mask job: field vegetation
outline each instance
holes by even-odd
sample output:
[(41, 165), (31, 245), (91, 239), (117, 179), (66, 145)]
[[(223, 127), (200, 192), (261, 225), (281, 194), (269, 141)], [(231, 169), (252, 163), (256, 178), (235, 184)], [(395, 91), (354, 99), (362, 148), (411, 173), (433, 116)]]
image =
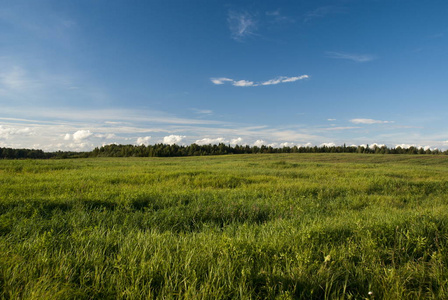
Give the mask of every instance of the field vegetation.
[(18, 299), (265, 299), (448, 299), (448, 157), (443, 155), (400, 155), (328, 154), (265, 154), (155, 158), (97, 158), (54, 160), (0, 160), (0, 299)]

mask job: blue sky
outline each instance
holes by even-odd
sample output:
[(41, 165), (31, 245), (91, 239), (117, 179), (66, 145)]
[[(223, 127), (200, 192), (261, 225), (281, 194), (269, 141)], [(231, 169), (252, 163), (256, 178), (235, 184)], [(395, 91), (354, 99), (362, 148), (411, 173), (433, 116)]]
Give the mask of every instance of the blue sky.
[(370, 144), (448, 149), (448, 1), (365, 0), (301, 1), (177, 1), (43, 0), (39, 1), (3, 0), (0, 6), (0, 147), (37, 148), (47, 150), (90, 150), (103, 144), (216, 143), (259, 145), (355, 145)]

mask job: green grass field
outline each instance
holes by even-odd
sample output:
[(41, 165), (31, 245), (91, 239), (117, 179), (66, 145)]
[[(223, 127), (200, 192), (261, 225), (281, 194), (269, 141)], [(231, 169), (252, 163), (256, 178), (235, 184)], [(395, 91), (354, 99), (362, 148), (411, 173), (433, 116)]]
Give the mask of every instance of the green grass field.
[(6, 299), (180, 299), (448, 299), (448, 156), (327, 154), (266, 154), (204, 157), (164, 158), (117, 158), (62, 160), (0, 160), (0, 297)]

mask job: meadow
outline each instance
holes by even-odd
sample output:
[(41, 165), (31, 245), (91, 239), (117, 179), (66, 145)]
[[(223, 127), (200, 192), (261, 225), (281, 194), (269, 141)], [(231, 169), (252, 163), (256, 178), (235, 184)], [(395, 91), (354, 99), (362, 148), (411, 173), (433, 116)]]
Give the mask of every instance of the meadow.
[(100, 158), (53, 160), (0, 160), (0, 299), (319, 299), (448, 299), (448, 157), (439, 155), (299, 154), (255, 154), (199, 157), (155, 158)]

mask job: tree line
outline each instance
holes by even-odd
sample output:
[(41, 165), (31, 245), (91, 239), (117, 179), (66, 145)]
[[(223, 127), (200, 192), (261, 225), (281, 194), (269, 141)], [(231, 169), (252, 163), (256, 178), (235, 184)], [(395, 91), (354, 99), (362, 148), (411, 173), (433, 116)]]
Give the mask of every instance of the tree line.
[(24, 149), (4, 148), (0, 148), (0, 159), (40, 159), (61, 158), (59, 159), (66, 158), (74, 158), (89, 157), (89, 152), (60, 151), (52, 152), (44, 152), (43, 150), (35, 149)]
[(448, 150), (444, 151), (436, 149), (426, 149), (414, 147), (404, 148), (400, 147), (390, 148), (386, 146), (346, 146), (345, 144), (341, 146), (288, 146), (282, 147), (238, 145), (232, 146), (222, 143), (211, 145), (202, 145), (194, 144), (188, 145), (166, 144), (144, 145), (121, 145), (111, 144), (96, 148), (89, 152), (60, 151), (52, 152), (44, 152), (43, 150), (27, 149), (0, 148), (0, 159), (48, 159), (53, 158), (57, 159), (72, 158), (103, 157), (166, 157), (189, 156), (220, 155), (233, 154), (253, 154), (276, 153), (353, 153), (376, 154), (415, 154), (448, 155)]
[(437, 149), (432, 150), (414, 147), (404, 148), (401, 147), (391, 148), (384, 146), (379, 147), (375, 145), (369, 148), (369, 145), (363, 146), (329, 146), (295, 146), (291, 147), (287, 146), (278, 148), (263, 145), (259, 147), (258, 146), (238, 145), (232, 146), (221, 143), (216, 145), (201, 145), (193, 144), (184, 146), (180, 145), (155, 144), (146, 146), (144, 145), (137, 146), (133, 145), (118, 145), (112, 144), (96, 148), (88, 155), (91, 157), (127, 157), (131, 156), (140, 157), (161, 157), (184, 156), (218, 155), (233, 154), (252, 154), (275, 153), (355, 153), (378, 154), (448, 154), (448, 150), (443, 152)]

